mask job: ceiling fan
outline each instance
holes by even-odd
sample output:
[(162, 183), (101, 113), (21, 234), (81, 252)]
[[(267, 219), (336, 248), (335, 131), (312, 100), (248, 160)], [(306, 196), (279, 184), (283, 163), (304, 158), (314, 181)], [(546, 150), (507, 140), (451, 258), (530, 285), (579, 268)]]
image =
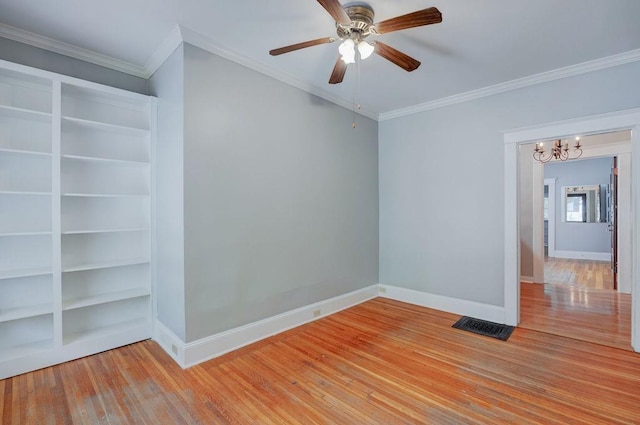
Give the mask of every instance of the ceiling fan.
[(365, 2), (354, 2), (343, 5), (337, 0), (317, 0), (333, 18), (336, 22), (337, 37), (326, 37), (295, 44), (272, 50), (268, 53), (274, 56), (313, 46), (330, 43), (338, 40), (342, 40), (339, 50), (339, 55), (329, 80), (329, 84), (337, 84), (342, 82), (349, 63), (354, 63), (357, 55), (363, 60), (375, 53), (409, 72), (413, 71), (421, 65), (419, 61), (379, 41), (374, 41), (370, 43), (365, 40), (369, 35), (376, 35), (443, 22), (440, 11), (434, 7), (429, 8), (379, 22), (374, 24), (374, 9)]

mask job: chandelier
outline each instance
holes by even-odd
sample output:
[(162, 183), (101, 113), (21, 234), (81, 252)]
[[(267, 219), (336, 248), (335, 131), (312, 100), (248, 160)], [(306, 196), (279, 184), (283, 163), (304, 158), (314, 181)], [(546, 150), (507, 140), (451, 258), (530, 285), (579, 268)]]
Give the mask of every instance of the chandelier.
[(582, 146), (580, 143), (580, 137), (576, 137), (575, 140), (574, 151), (576, 155), (572, 157), (571, 155), (568, 141), (564, 142), (560, 139), (554, 141), (552, 146), (550, 152), (546, 153), (542, 142), (536, 144), (533, 154), (534, 159), (542, 163), (546, 163), (552, 160), (564, 161), (578, 159), (582, 154)]

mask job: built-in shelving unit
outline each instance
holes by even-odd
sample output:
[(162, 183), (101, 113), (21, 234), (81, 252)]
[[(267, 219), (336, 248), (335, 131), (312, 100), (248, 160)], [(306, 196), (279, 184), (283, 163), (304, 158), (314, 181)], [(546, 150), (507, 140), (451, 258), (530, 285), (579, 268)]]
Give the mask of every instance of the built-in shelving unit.
[(52, 209), (52, 81), (7, 70), (0, 70), (0, 362), (7, 362), (41, 350), (52, 348), (54, 339), (53, 320)]
[(0, 61), (0, 379), (150, 337), (152, 308), (152, 213), (151, 156), (154, 133), (152, 126), (155, 104), (152, 98), (22, 66)]

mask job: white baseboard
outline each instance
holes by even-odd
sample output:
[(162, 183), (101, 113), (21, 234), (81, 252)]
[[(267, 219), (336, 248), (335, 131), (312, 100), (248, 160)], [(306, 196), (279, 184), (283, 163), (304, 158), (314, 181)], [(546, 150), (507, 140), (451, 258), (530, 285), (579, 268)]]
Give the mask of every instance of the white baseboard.
[(423, 292), (409, 289), (386, 285), (380, 285), (380, 296), (387, 298), (420, 306), (490, 321), (498, 323), (505, 323), (505, 311), (504, 307), (485, 304)]
[(214, 358), (263, 339), (315, 320), (372, 299), (378, 296), (378, 284), (303, 307), (201, 339), (189, 343), (185, 343), (162, 323), (157, 322), (154, 334), (154, 338), (159, 344), (181, 367), (186, 368)]
[(555, 257), (558, 258), (573, 259), (586, 260), (607, 261), (611, 261), (611, 253), (607, 252), (593, 252), (571, 251), (567, 251), (555, 250)]
[(153, 338), (181, 367), (185, 368), (185, 342), (172, 331), (159, 321), (157, 319), (154, 325)]
[(520, 279), (521, 282), (531, 283), (535, 283), (535, 281), (534, 277), (530, 276), (521, 276)]
[(159, 321), (155, 323), (153, 339), (184, 369), (222, 355), (263, 339), (375, 298), (379, 296), (420, 306), (505, 324), (505, 309), (501, 307), (427, 293), (409, 289), (386, 285), (373, 285), (368, 287), (303, 307), (188, 343), (184, 341)]

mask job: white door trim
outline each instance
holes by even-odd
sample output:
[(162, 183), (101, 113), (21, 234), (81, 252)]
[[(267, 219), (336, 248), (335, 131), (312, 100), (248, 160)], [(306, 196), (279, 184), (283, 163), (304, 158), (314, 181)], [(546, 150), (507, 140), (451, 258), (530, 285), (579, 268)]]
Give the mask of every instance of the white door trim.
[[(505, 163), (504, 171), (505, 181), (504, 191), (505, 195), (504, 240), (505, 256), (504, 269), (505, 323), (516, 326), (520, 320), (519, 308), (520, 244), (519, 225), (518, 189), (519, 169), (519, 144), (562, 137), (567, 137), (577, 134), (584, 135), (630, 129), (632, 130), (632, 163), (640, 165), (640, 108), (599, 115), (543, 124), (525, 128), (504, 131), (504, 144)], [(632, 236), (632, 339), (631, 343), (634, 350), (640, 351), (640, 315), (638, 311), (640, 306), (640, 244), (640, 226), (634, 226)], [(635, 185), (631, 188), (632, 196), (632, 223), (640, 223), (640, 185)], [(632, 167), (632, 182), (640, 182), (640, 166)]]
[(535, 283), (544, 283), (544, 207), (543, 203), (544, 195), (544, 167), (542, 163), (534, 160), (532, 178), (533, 176), (533, 186), (532, 190), (533, 200), (532, 228), (533, 232), (532, 250), (533, 258), (533, 275)]

